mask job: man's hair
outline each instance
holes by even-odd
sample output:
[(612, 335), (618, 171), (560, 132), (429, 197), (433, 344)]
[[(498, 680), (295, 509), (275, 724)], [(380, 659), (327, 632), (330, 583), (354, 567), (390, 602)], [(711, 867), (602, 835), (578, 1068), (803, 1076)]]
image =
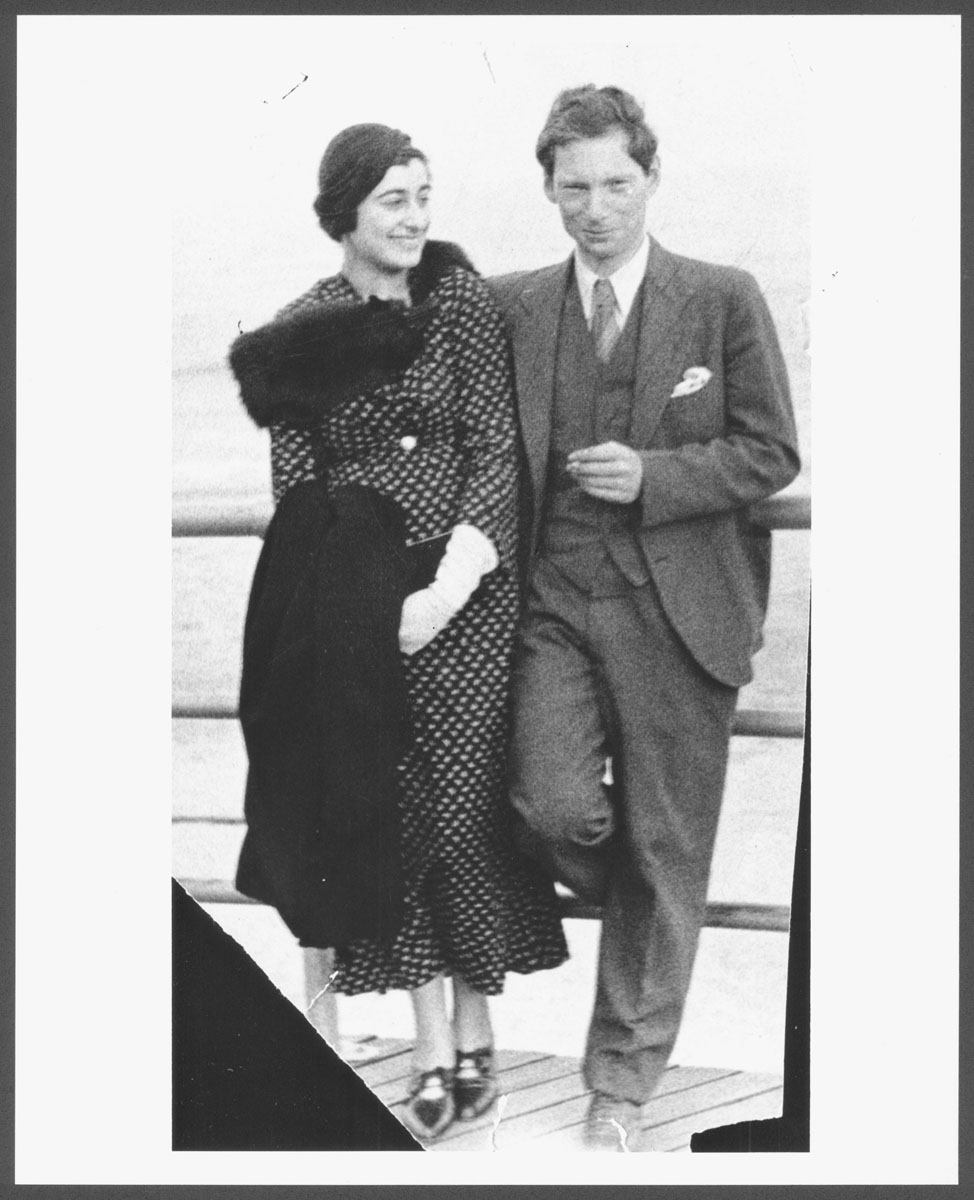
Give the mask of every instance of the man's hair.
[(563, 90), (556, 98), (537, 142), (536, 155), (548, 181), (552, 178), (556, 149), (577, 140), (600, 137), (618, 128), (627, 135), (629, 155), (648, 173), (658, 145), (656, 136), (646, 123), (642, 106), (630, 93), (613, 86), (598, 88), (591, 84)]

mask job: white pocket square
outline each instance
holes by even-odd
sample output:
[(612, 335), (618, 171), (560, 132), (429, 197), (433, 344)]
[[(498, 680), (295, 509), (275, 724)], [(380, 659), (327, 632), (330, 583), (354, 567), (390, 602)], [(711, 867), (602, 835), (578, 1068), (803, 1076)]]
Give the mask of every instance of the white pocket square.
[(688, 368), (684, 373), (682, 380), (677, 385), (671, 394), (671, 399), (687, 396), (703, 388), (712, 377), (712, 373), (707, 367), (697, 366)]

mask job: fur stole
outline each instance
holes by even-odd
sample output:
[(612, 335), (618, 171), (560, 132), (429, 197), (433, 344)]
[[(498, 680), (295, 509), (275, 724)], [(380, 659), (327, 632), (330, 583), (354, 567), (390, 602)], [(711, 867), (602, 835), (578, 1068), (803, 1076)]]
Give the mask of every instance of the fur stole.
[(413, 306), (371, 297), (367, 302), (350, 305), (313, 305), (240, 335), (230, 348), (229, 361), (240, 388), (242, 402), (253, 421), (262, 428), (282, 420), (303, 425), (314, 423), (344, 400), (392, 382), (422, 353), (425, 330), (438, 308), (435, 287), (455, 266), (476, 273), (463, 251), (451, 242), (428, 241), (419, 264), (408, 274)]

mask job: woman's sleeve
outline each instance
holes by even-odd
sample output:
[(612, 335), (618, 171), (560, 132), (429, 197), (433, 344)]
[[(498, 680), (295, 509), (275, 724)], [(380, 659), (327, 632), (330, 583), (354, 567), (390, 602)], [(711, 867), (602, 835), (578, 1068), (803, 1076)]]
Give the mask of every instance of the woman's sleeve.
[(312, 432), (309, 428), (280, 423), (270, 426), (271, 450), (271, 479), (275, 507), (289, 488), (295, 484), (316, 477), (315, 458)]
[(508, 345), (499, 311), (487, 288), (475, 276), (457, 272), (458, 290), (454, 324), (456, 370), (459, 383), (461, 440), (467, 468), (458, 521), (474, 525), (494, 543), (501, 566), (516, 570), (517, 467), (513, 376)]

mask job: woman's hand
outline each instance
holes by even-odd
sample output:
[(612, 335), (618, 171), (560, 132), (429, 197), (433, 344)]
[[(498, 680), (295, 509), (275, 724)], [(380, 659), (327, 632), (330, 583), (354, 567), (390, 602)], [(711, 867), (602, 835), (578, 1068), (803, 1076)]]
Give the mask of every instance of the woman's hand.
[(399, 636), (401, 650), (408, 655), (414, 654), (430, 642), (464, 606), (478, 586), (483, 576), (497, 567), (497, 554), (492, 542), (475, 527), (462, 523), (454, 527), (433, 582), (428, 587), (407, 596), (403, 606)]
[(426, 646), (444, 629), (457, 610), (438, 596), (430, 587), (407, 595), (403, 605), (399, 633), (399, 645), (404, 654), (413, 655)]

